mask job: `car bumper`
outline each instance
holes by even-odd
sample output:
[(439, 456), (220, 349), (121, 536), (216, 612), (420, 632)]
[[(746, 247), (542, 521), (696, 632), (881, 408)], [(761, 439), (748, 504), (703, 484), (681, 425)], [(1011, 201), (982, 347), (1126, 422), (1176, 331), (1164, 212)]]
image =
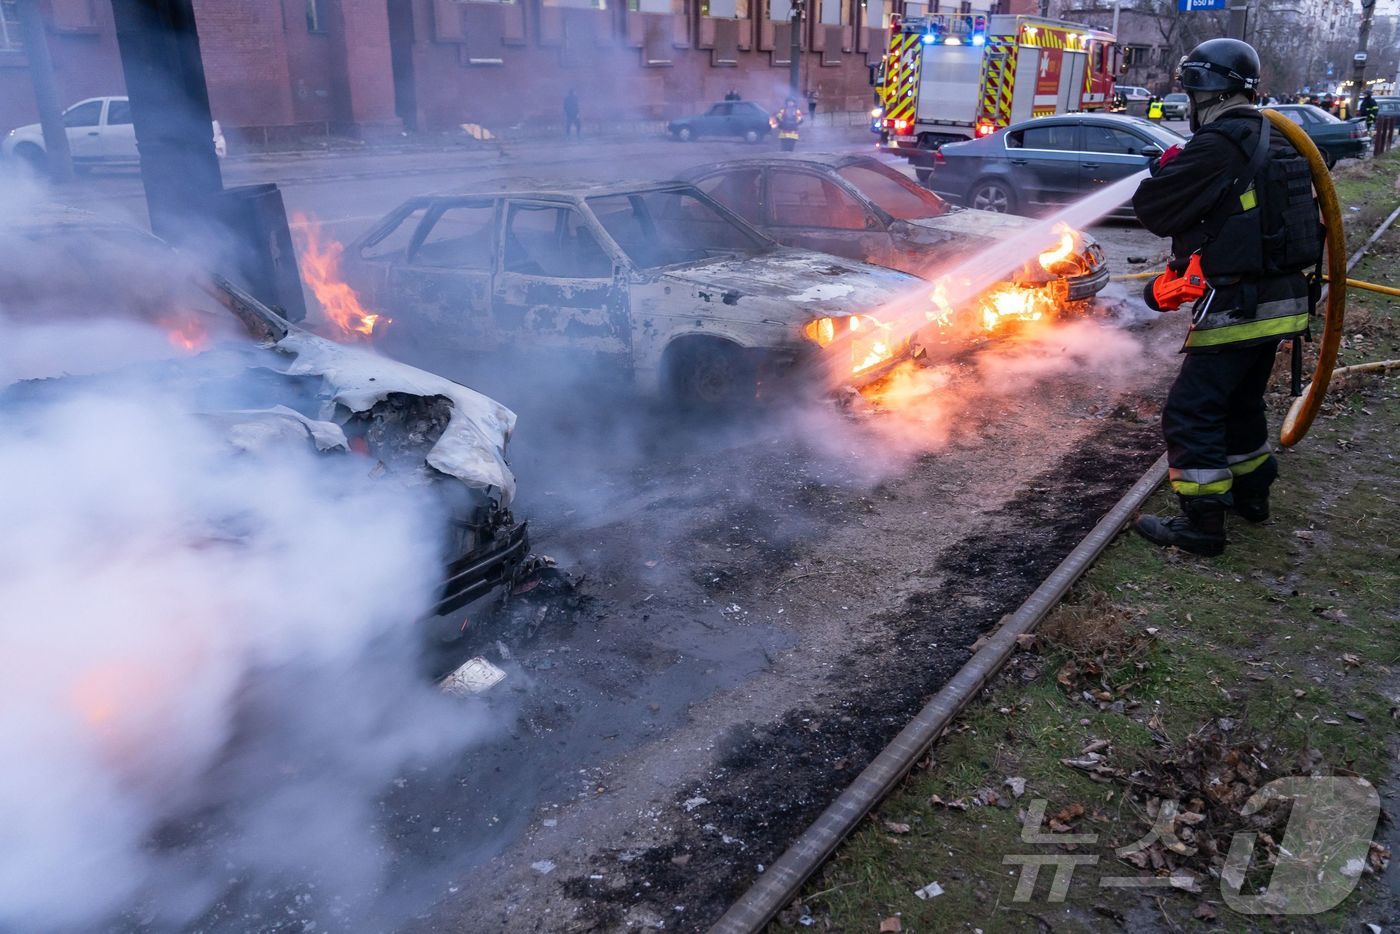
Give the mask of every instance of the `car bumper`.
[(428, 615), (442, 615), (457, 610), (501, 585), (509, 582), (529, 552), (527, 522), (522, 522), (504, 525), (487, 549), (474, 551), (455, 560), (448, 565), (446, 578), (439, 592), (437, 601)]

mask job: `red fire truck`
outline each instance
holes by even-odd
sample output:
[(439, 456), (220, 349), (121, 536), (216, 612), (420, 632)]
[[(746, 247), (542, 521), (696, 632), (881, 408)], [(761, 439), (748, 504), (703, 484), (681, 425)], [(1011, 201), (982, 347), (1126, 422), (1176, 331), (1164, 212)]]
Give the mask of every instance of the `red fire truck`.
[(1082, 25), (1032, 16), (1004, 15), (939, 14), (892, 19), (890, 48), (873, 74), (877, 98), (876, 125), (884, 149), (911, 157), (917, 166), (925, 161), (914, 150), (932, 151), (944, 143), (988, 135), (1014, 122), (1037, 116), (1106, 109), (1113, 102), (1115, 77), (1120, 71), (1120, 54), (1113, 34)]

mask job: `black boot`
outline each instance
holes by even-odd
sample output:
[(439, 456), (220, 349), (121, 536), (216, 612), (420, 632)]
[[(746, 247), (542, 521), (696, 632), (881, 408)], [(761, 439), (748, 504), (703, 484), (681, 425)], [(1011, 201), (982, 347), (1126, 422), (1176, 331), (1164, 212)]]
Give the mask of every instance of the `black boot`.
[(1160, 546), (1174, 546), (1198, 555), (1213, 557), (1223, 554), (1226, 545), (1225, 520), (1226, 505), (1221, 499), (1178, 496), (1184, 514), (1166, 518), (1148, 514), (1140, 515), (1134, 522), (1134, 530), (1143, 537)]
[(1261, 523), (1269, 519), (1269, 489), (1278, 476), (1277, 460), (1271, 455), (1267, 460), (1252, 472), (1235, 478), (1232, 485), (1233, 509), (1240, 516), (1253, 523)]

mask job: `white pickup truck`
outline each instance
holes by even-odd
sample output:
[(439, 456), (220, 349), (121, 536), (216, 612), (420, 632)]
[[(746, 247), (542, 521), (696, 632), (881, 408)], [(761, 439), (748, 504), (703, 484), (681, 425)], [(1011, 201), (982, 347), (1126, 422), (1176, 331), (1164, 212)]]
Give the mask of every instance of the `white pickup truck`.
[[(75, 169), (82, 170), (94, 165), (135, 165), (140, 163), (128, 97), (122, 96), (88, 98), (69, 107), (63, 115), (71, 156)], [(0, 154), (7, 158), (19, 158), (42, 170), (47, 158), (41, 126), (37, 123), (12, 129), (0, 144)], [(218, 122), (213, 120), (212, 129), (216, 153), (221, 158), (226, 155), (226, 142)]]

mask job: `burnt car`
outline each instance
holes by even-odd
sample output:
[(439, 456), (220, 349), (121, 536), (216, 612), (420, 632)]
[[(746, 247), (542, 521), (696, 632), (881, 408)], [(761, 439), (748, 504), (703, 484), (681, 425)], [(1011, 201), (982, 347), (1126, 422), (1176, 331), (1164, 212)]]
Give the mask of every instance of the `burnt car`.
[[(0, 303), (13, 321), (52, 326), (56, 323), (101, 327), (110, 308), (116, 317), (151, 325), (152, 341), (74, 374), (53, 375), (36, 362), (32, 370), (7, 374), (11, 384), (0, 388), (0, 409), (40, 401), (84, 383), (97, 390), (124, 385), (158, 385), (186, 411), (215, 428), (233, 453), (253, 456), (298, 444), (326, 458), (363, 458), (370, 478), (424, 489), (439, 507), (446, 567), (432, 606), (420, 608), (425, 618), (450, 612), (518, 578), (528, 567), (528, 527), (510, 514), (516, 483), (506, 457), (516, 415), (500, 403), (457, 383), (359, 347), (342, 345), (297, 326), (234, 284), (197, 268), (161, 241), (133, 227), (67, 208), (37, 211), (23, 226), (6, 228), (0, 239), (10, 261), (0, 271)], [(55, 267), (70, 271), (61, 279), (50, 273)]]
[[(686, 174), (690, 182), (778, 242), (888, 266), (917, 276), (932, 277), (1020, 232), (1033, 224), (1027, 219), (955, 207), (882, 162), (861, 154), (805, 154), (735, 160), (699, 167)], [(1065, 301), (1087, 300), (1097, 294), (1109, 281), (1109, 271), (1098, 242), (1079, 232), (1069, 255), (1059, 257), (1051, 270), (1037, 263), (1020, 269), (1010, 283), (1022, 287), (1055, 286)]]
[(828, 255), (780, 246), (688, 183), (666, 182), (482, 194), (446, 194), (410, 199), (347, 247), (342, 263), (347, 282), (394, 321), (379, 337), (391, 353), (516, 353), (537, 365), (551, 355), (601, 357), (645, 394), (668, 393), (703, 406), (754, 399), (762, 383), (787, 380), (793, 371), (820, 373), (847, 383), (873, 378), (908, 349), (909, 340), (886, 340), (878, 351), (864, 336), (889, 333), (876, 314), (919, 282), (903, 273)]

